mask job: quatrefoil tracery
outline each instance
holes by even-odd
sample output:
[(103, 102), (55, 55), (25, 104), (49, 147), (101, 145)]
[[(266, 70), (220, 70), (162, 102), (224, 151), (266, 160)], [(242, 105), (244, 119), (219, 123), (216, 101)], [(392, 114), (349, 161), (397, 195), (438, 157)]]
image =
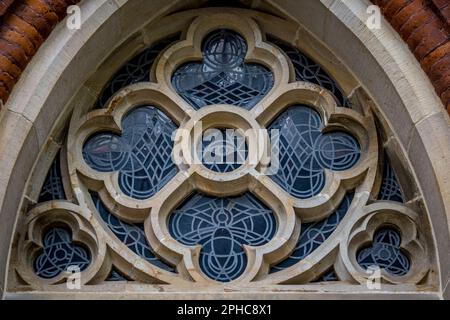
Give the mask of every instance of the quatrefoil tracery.
[[(112, 98), (107, 109), (94, 111), (85, 123), (80, 124), (74, 146), (77, 168), (113, 213), (128, 221), (139, 222), (145, 221), (145, 231), (152, 247), (175, 266), (182, 262), (186, 271), (197, 281), (204, 281), (210, 278), (223, 281), (234, 280), (242, 275), (249, 280), (257, 273), (265, 255), (264, 263), (271, 263), (290, 253), (282, 246), (293, 247), (297, 239), (299, 225), (287, 198), (293, 198), (295, 208), (305, 207), (304, 221), (312, 221), (324, 218), (336, 209), (344, 195), (345, 189), (353, 186), (370, 164), (366, 153), (374, 147), (371, 138), (364, 128), (366, 120), (351, 110), (339, 111), (332, 95), (313, 85), (300, 83), (289, 84), (290, 75), (287, 61), (278, 49), (263, 42), (258, 29), (251, 21), (241, 21), (235, 25), (247, 25), (241, 29), (243, 37), (223, 30), (208, 37), (213, 21), (200, 19), (193, 24), (192, 34), (200, 35), (170, 47), (161, 57), (156, 69), (158, 84), (142, 83), (129, 86)], [(203, 165), (178, 165), (178, 175), (169, 153), (154, 167), (150, 148), (169, 150), (169, 132), (176, 124), (191, 131), (196, 121), (204, 120), (207, 126), (218, 128), (231, 124), (243, 130), (263, 128), (271, 123), (278, 124), (283, 138), (292, 133), (282, 122), (291, 109), (286, 109), (294, 103), (306, 104), (316, 121), (307, 132), (297, 131), (300, 135), (309, 136), (310, 148), (316, 150), (312, 160), (296, 159), (310, 164), (309, 169), (319, 169), (320, 183), (306, 200), (298, 193), (285, 193), (286, 189), (272, 183), (258, 170), (269, 138), (268, 133), (262, 141), (254, 137), (247, 140), (249, 157), (244, 165), (231, 172), (214, 173)], [(217, 196), (237, 195), (250, 190), (271, 204), (278, 226), (262, 244), (243, 237), (239, 242), (241, 252), (236, 247), (224, 257), (205, 255), (206, 246), (214, 247), (212, 239), (198, 238), (197, 244), (204, 245), (199, 259), (209, 259), (209, 273), (201, 262), (205, 276), (189, 267), (199, 268), (194, 249), (187, 249), (182, 245), (193, 245), (188, 241), (184, 241), (183, 235), (170, 234), (166, 221), (177, 204), (187, 196), (186, 185), (191, 189)], [(202, 100), (182, 89), (194, 68), (214, 77), (208, 78), (203, 73), (201, 81), (215, 81), (228, 90), (228, 86), (259, 85), (263, 79), (268, 84), (256, 95), (234, 101), (235, 106), (225, 105), (205, 106), (207, 99)], [(204, 64), (189, 64), (176, 68), (185, 57), (180, 54), (190, 52), (196, 57), (204, 37), (208, 38), (205, 45), (212, 44), (203, 54)], [(332, 122), (339, 123), (338, 118), (332, 120), (331, 116), (341, 112), (347, 123), (359, 123), (359, 129), (351, 130), (346, 126), (338, 127), (332, 132), (322, 132)], [(157, 199), (176, 193), (180, 196), (179, 200), (171, 200), (168, 208)], [(211, 233), (229, 231), (227, 239), (233, 239), (233, 232), (218, 225), (211, 225)], [(179, 152), (185, 157), (192, 150), (181, 142), (181, 148), (174, 147), (173, 156)], [(244, 57), (273, 68), (271, 72), (254, 64), (247, 67)], [(261, 68), (253, 80), (248, 71)], [(322, 149), (324, 145), (333, 146), (333, 151), (328, 153)], [(243, 244), (255, 247), (244, 254)], [(214, 275), (213, 269), (220, 273), (220, 262), (224, 269), (220, 275)], [(194, 113), (183, 98), (195, 109), (203, 107)], [(356, 139), (347, 133), (333, 132), (337, 130), (350, 132)], [(99, 134), (98, 122), (104, 123)], [(244, 258), (248, 264), (236, 263)], [(330, 155), (339, 160), (331, 163)], [(274, 122), (274, 116), (285, 113)], [(344, 189), (341, 180), (349, 182)], [(104, 133), (107, 127), (114, 133)], [(84, 149), (83, 159), (78, 154)], [(173, 79), (167, 70), (173, 70)], [(313, 216), (319, 209), (322, 214)], [(253, 271), (243, 273), (248, 267)], [(159, 174), (151, 175), (150, 169)], [(183, 99), (174, 93), (176, 89)], [(103, 181), (104, 186), (99, 185), (97, 181)], [(149, 217), (147, 208), (153, 211)], [(288, 161), (282, 163), (292, 166)], [(179, 241), (169, 240), (173, 237)]]
[[(294, 77), (290, 72), (289, 64), (279, 49), (263, 41), (258, 27), (251, 19), (241, 19), (235, 15), (219, 14), (214, 19), (200, 18), (193, 22), (186, 40), (176, 43), (161, 56), (155, 70), (156, 83), (140, 83), (126, 87), (111, 99), (106, 109), (93, 111), (86, 118), (80, 119), (75, 129), (75, 139), (69, 138), (69, 152), (75, 161), (75, 172), (81, 173), (81, 184), (96, 192), (112, 214), (128, 222), (144, 223), (146, 236), (155, 253), (177, 267), (181, 275), (186, 275), (198, 282), (231, 280), (248, 282), (267, 272), (270, 264), (277, 264), (289, 256), (297, 241), (301, 222), (315, 222), (327, 217), (338, 208), (348, 190), (355, 187), (364, 179), (366, 189), (372, 184), (376, 171), (377, 144), (373, 121), (370, 115), (361, 115), (349, 109), (338, 108), (332, 95), (318, 86), (302, 82), (288, 83)], [(152, 146), (168, 150), (168, 133), (163, 126), (158, 127), (158, 121), (193, 132), (194, 124), (202, 119), (207, 128), (235, 127), (244, 131), (248, 129), (260, 130), (278, 122), (282, 135), (285, 126), (280, 119), (286, 118), (290, 106), (299, 104), (310, 111), (316, 123), (308, 131), (296, 130), (299, 136), (309, 136), (306, 153), (309, 158), (292, 160), (309, 162), (308, 170), (316, 170), (319, 182), (313, 193), (304, 196), (300, 193), (290, 192), (276, 183), (276, 176), (265, 176), (264, 152), (268, 151), (269, 133), (261, 138), (247, 137), (248, 157), (243, 165), (224, 172), (215, 172), (203, 164), (179, 163), (176, 173), (167, 153), (156, 179), (147, 175), (137, 193), (132, 183), (121, 183), (121, 175), (131, 177), (145, 168), (147, 160), (152, 160), (149, 151)], [(240, 250), (234, 249), (222, 257), (205, 255), (206, 245), (217, 242), (200, 237), (196, 243), (204, 246), (200, 248), (180, 236), (170, 232), (170, 216), (193, 191), (222, 198), (251, 192), (266, 205), (276, 219), (276, 227), (270, 237), (264, 237), (265, 242), (254, 242), (244, 237), (238, 241)], [(259, 83), (258, 76), (268, 80), (267, 66), (271, 67), (270, 88), (262, 89), (241, 104), (204, 106), (206, 102), (183, 91), (183, 77), (192, 77), (185, 74), (187, 61), (205, 58), (201, 45), (212, 31), (226, 27), (236, 31), (245, 42), (245, 51), (239, 37), (237, 45), (229, 39), (227, 31), (218, 32), (226, 35), (224, 42), (214, 34), (208, 42), (215, 42), (213, 51), (207, 51), (204, 67), (199, 64), (194, 68), (207, 69), (221, 65), (219, 73), (223, 85), (242, 85), (250, 67), (245, 65), (246, 61), (252, 61), (252, 69), (259, 63), (262, 69), (254, 80)], [(127, 134), (127, 121), (142, 110), (142, 105), (161, 110), (152, 119), (160, 119), (150, 125), (141, 118), (136, 119), (137, 127)], [(176, 137), (171, 156), (185, 158), (198, 156), (190, 146)], [(233, 239), (233, 233), (219, 224), (212, 224), (209, 235), (227, 231), (227, 241)], [(210, 271), (228, 267), (235, 271), (214, 276)], [(233, 53), (222, 59), (217, 58), (217, 52), (227, 52), (230, 47)], [(201, 261), (202, 257), (210, 260), (209, 274)], [(235, 264), (245, 251), (246, 264)], [(74, 185), (80, 185), (77, 174), (70, 175)], [(334, 147), (332, 152), (323, 151), (325, 145)], [(280, 278), (291, 272), (279, 271)], [(95, 161), (100, 163), (101, 170), (96, 170)], [(122, 151), (115, 153), (113, 146)], [(162, 137), (161, 144), (154, 145)], [(76, 193), (81, 196), (85, 190)]]

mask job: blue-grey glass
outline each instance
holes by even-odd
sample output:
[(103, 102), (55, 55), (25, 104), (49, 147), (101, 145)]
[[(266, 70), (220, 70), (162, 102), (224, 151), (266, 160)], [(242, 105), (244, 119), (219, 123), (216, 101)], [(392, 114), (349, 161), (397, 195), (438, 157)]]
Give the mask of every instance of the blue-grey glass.
[(247, 145), (244, 137), (234, 130), (224, 129), (216, 129), (218, 130), (208, 131), (204, 133), (201, 145), (199, 149), (199, 156), (204, 166), (213, 171), (223, 173), (234, 171), (243, 165), (248, 155)]
[(163, 188), (165, 184), (177, 174), (178, 170), (172, 158), (172, 152), (173, 148), (172, 135), (177, 128), (175, 124), (165, 114), (154, 107), (146, 106), (133, 109), (124, 119), (122, 123), (123, 132), (121, 136), (111, 133), (98, 133), (89, 138), (83, 148), (83, 156), (87, 164), (95, 170), (102, 172), (110, 172), (119, 171), (119, 185), (124, 194), (136, 199), (148, 199)]
[(58, 152), (47, 174), (44, 184), (42, 188), (39, 196), (38, 203), (54, 200), (61, 200), (66, 199), (62, 179), (60, 167), (59, 156), (59, 152)]
[(309, 107), (301, 105), (297, 105), (289, 108), (278, 117), (269, 127), (269, 132), (272, 136), (272, 130), (278, 130), (279, 136), (279, 168), (276, 174), (269, 176), (286, 191), (296, 198), (304, 199), (312, 197), (320, 193), (325, 184), (325, 169), (340, 171), (349, 169), (355, 165), (360, 158), (360, 148), (356, 139), (349, 134), (341, 132), (322, 133), (323, 125), (321, 117), (316, 111)]
[(318, 64), (297, 49), (277, 40), (271, 39), (269, 41), (275, 44), (283, 50), (291, 61), (294, 67), (297, 81), (304, 81), (316, 84), (330, 91), (336, 98), (340, 106), (349, 108), (351, 107), (351, 103), (346, 97), (342, 90), (333, 78)]
[(383, 177), (382, 184), (378, 198), (380, 200), (386, 200), (399, 202), (404, 204), (404, 198), (403, 193), (393, 168), (391, 165), (387, 155), (385, 155), (384, 160), (383, 173)]
[(201, 63), (195, 62), (184, 64), (173, 74), (172, 83), (176, 91), (195, 109), (214, 104), (228, 104), (250, 109), (254, 107), (273, 87), (274, 81), (272, 72), (262, 65), (245, 63), (245, 58), (247, 51), (247, 45), (244, 39), (238, 34), (230, 30), (222, 29), (214, 32), (208, 36), (203, 46), (203, 59)]
[(123, 66), (110, 80), (102, 91), (96, 103), (96, 108), (103, 108), (112, 96), (121, 89), (131, 84), (150, 81), (150, 72), (155, 61), (158, 56), (164, 49), (178, 40), (179, 40), (179, 35), (178, 35), (169, 39), (162, 40), (153, 46), (145, 50), (134, 57)]
[(331, 269), (327, 271), (316, 280), (312, 282), (324, 282), (339, 281), (339, 279), (334, 269), (332, 267)]
[(103, 220), (118, 239), (122, 242), (132, 251), (145, 260), (154, 265), (170, 272), (175, 272), (174, 268), (170, 266), (158, 258), (149, 244), (146, 237), (143, 224), (132, 224), (122, 221), (112, 214), (109, 211), (97, 195), (93, 194), (92, 198), (98, 212)]
[(389, 273), (393, 275), (402, 276), (407, 274), (410, 269), (410, 260), (402, 251), (400, 247), (401, 245), (401, 238), (398, 232), (390, 228), (384, 228), (377, 231), (374, 236), (373, 242), (371, 247), (364, 248), (357, 253), (357, 260), (360, 266), (366, 270), (373, 266), (377, 266)]
[(245, 271), (247, 260), (243, 245), (260, 246), (269, 242), (275, 234), (276, 228), (276, 222), (273, 212), (250, 193), (237, 197), (220, 198), (212, 197), (196, 193), (187, 200), (176, 210), (171, 214), (168, 224), (170, 233), (174, 239), (187, 246), (202, 245), (199, 260), (200, 266), (205, 275), (217, 281), (228, 282), (237, 278)]
[(43, 239), (43, 249), (35, 260), (33, 265), (35, 273), (40, 277), (47, 279), (53, 278), (64, 272), (69, 271), (68, 267), (78, 267), (80, 271), (84, 271), (89, 265), (91, 261), (91, 256), (88, 250), (83, 247), (73, 244), (71, 233), (66, 228), (56, 227), (58, 228), (53, 228), (46, 232)]
[(113, 282), (118, 281), (127, 281), (127, 278), (120, 272), (115, 268), (113, 267), (108, 276), (105, 280), (105, 281), (109, 281)]
[(291, 266), (304, 259), (314, 251), (331, 236), (345, 216), (350, 206), (354, 196), (354, 193), (348, 193), (345, 197), (335, 212), (325, 219), (317, 222), (312, 223), (302, 224), (301, 231), (296, 247), (290, 256), (275, 266), (272, 267), (270, 271), (271, 273), (283, 270)]

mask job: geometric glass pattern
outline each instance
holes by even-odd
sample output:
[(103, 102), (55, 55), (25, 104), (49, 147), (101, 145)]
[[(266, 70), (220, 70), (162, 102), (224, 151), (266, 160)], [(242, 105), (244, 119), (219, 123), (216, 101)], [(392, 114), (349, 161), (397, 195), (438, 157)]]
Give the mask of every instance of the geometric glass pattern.
[(401, 243), (401, 238), (398, 232), (390, 228), (386, 228), (379, 230), (375, 233), (372, 246), (360, 250), (357, 254), (357, 260), (360, 266), (366, 270), (373, 266), (377, 266), (382, 269), (393, 275), (402, 276), (408, 273), (410, 269), (410, 261), (406, 255), (402, 251), (400, 247)]
[(299, 239), (295, 248), (290, 257), (271, 268), (271, 273), (283, 270), (293, 265), (307, 257), (309, 255), (328, 239), (330, 235), (334, 232), (346, 214), (353, 199), (354, 193), (348, 193), (345, 197), (335, 212), (325, 219), (317, 222), (302, 224)]
[(170, 233), (174, 239), (187, 246), (202, 245), (199, 259), (200, 267), (204, 274), (216, 281), (229, 282), (239, 277), (245, 271), (247, 260), (243, 245), (260, 246), (269, 242), (275, 234), (276, 228), (276, 222), (272, 211), (251, 194), (247, 193), (239, 197), (217, 198), (196, 193), (171, 214), (168, 224)]
[(116, 268), (113, 267), (110, 272), (110, 273), (106, 279), (104, 280), (107, 281), (128, 281), (123, 274), (119, 272)]
[(386, 200), (399, 202), (404, 204), (404, 198), (403, 193), (397, 178), (395, 172), (388, 159), (386, 154), (384, 160), (383, 177), (382, 184), (378, 198), (380, 200)]
[(100, 172), (110, 172), (119, 171), (119, 185), (122, 191), (128, 196), (140, 200), (149, 198), (162, 189), (169, 180), (176, 175), (178, 170), (172, 159), (172, 152), (173, 148), (172, 135), (177, 128), (175, 124), (162, 111), (150, 106), (136, 108), (126, 115), (122, 123), (123, 132), (122, 136), (105, 132), (94, 135), (88, 139), (83, 148), (83, 156), (86, 162), (91, 168)]
[(331, 269), (324, 273), (324, 274), (314, 281), (312, 282), (326, 282), (335, 281), (339, 281), (339, 279), (334, 269), (335, 268), (331, 268)]
[(199, 157), (201, 159), (204, 166), (209, 169), (216, 172), (225, 173), (233, 171), (242, 166), (246, 159), (248, 153), (245, 138), (235, 130), (231, 129), (208, 129), (203, 135), (202, 144), (198, 151)]
[(183, 65), (173, 74), (172, 83), (175, 90), (195, 109), (214, 104), (227, 104), (242, 107), (248, 110), (252, 108), (272, 89), (274, 83), (272, 71), (261, 65), (245, 63), (245, 58), (247, 51), (247, 44), (243, 37), (233, 31), (222, 29), (216, 31), (209, 35), (203, 45), (203, 63), (192, 62)]
[(51, 228), (44, 236), (43, 241), (43, 248), (41, 253), (35, 260), (33, 265), (35, 273), (42, 278), (49, 279), (53, 278), (59, 275), (60, 273), (68, 271), (69, 267), (78, 267), (80, 271), (84, 271), (89, 266), (91, 259), (89, 251), (82, 247), (73, 244), (72, 240), (72, 236), (70, 232), (64, 228)]
[(91, 195), (97, 210), (103, 220), (118, 239), (126, 245), (130, 250), (150, 263), (163, 269), (170, 272), (175, 272), (174, 268), (162, 261), (157, 257), (147, 241), (143, 224), (131, 224), (122, 221), (112, 214), (109, 211), (97, 195)]
[(54, 200), (61, 200), (66, 199), (62, 179), (60, 168), (60, 163), (59, 161), (60, 157), (60, 153), (58, 152), (48, 172), (43, 186), (40, 193), (38, 203)]
[(347, 170), (354, 166), (360, 158), (360, 148), (356, 139), (347, 133), (339, 132), (322, 133), (323, 123), (319, 113), (309, 107), (301, 105), (297, 105), (288, 108), (270, 125), (269, 132), (275, 129), (279, 131), (279, 168), (275, 174), (270, 176), (277, 184), (294, 197), (301, 199), (309, 198), (319, 194), (325, 184), (325, 169), (337, 171)]
[(97, 109), (105, 107), (109, 99), (117, 92), (126, 86), (140, 82), (146, 82), (150, 81), (150, 73), (153, 64), (159, 55), (164, 49), (178, 40), (179, 40), (179, 35), (162, 41), (151, 47), (146, 49), (130, 60), (113, 76), (102, 91), (96, 103), (96, 107)]
[(316, 84), (330, 91), (337, 99), (339, 106), (349, 108), (351, 107), (351, 102), (347, 99), (335, 80), (331, 78), (327, 72), (319, 65), (314, 61), (302, 53), (297, 49), (289, 46), (276, 40), (270, 39), (269, 41), (277, 45), (282, 50), (283, 50), (291, 61), (294, 67), (296, 76), (296, 81), (303, 81)]

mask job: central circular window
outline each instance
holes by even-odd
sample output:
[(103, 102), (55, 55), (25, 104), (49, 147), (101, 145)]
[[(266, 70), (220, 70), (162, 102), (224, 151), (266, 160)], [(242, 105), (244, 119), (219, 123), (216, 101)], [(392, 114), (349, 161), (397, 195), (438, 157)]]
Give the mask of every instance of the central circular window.
[(197, 149), (198, 155), (205, 167), (213, 171), (223, 173), (234, 171), (243, 165), (247, 159), (248, 149), (245, 137), (239, 130), (228, 128), (212, 128), (203, 132), (202, 138)]

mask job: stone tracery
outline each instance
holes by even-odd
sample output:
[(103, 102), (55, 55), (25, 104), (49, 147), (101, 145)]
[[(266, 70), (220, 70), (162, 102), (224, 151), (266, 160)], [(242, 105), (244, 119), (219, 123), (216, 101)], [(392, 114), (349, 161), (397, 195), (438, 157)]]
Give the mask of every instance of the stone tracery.
[[(69, 137), (68, 144), (73, 161), (69, 163), (69, 170), (76, 173), (71, 176), (80, 205), (87, 204), (87, 208), (135, 223), (140, 223), (139, 238), (148, 238), (145, 250), (152, 251), (150, 259), (140, 250), (131, 250), (146, 261), (155, 260), (151, 270), (164, 269), (167, 273), (163, 283), (179, 284), (180, 278), (189, 283), (213, 283), (213, 280), (240, 283), (258, 282), (276, 285), (299, 277), (303, 256), (273, 275), (269, 275), (269, 269), (290, 257), (298, 240), (302, 238), (302, 228), (332, 217), (342, 202), (348, 211), (318, 244), (314, 245), (317, 256), (332, 252), (341, 244), (333, 232), (339, 225), (344, 231), (352, 227), (352, 217), (359, 208), (352, 204), (345, 194), (354, 189), (362, 207), (367, 201), (375, 183), (378, 159), (377, 135), (372, 115), (366, 107), (361, 114), (353, 110), (340, 108), (332, 95), (321, 87), (304, 82), (291, 82), (289, 63), (276, 46), (262, 41), (261, 32), (254, 22), (231, 15), (219, 15), (213, 18), (199, 18), (192, 25), (187, 34), (199, 34), (198, 40), (206, 37), (217, 21), (225, 21), (243, 33), (248, 44), (249, 59), (272, 66), (273, 79), (266, 70), (257, 70), (257, 77), (270, 78), (270, 87), (266, 85), (248, 100), (203, 100), (199, 102), (181, 90), (182, 76), (172, 67), (178, 65), (179, 53), (201, 48), (201, 41), (187, 40), (181, 45), (170, 47), (157, 65), (157, 84), (143, 83), (126, 87), (110, 100), (105, 109), (91, 111), (86, 121), (72, 120), (74, 135)], [(188, 121), (207, 114), (242, 114), (249, 117), (249, 127), (255, 123), (262, 128), (267, 127), (293, 104), (305, 104), (319, 122), (323, 120), (324, 126), (318, 124), (313, 137), (321, 141), (312, 160), (297, 160), (315, 162), (312, 167), (320, 167), (320, 182), (316, 188), (307, 187), (305, 192), (285, 192), (259, 172), (262, 156), (257, 154), (258, 165), (253, 166), (248, 162), (234, 172), (220, 172), (212, 174), (202, 165), (175, 166), (170, 160), (172, 150), (169, 141), (170, 130), (157, 125), (158, 121), (171, 122), (171, 128), (187, 126)], [(236, 241), (232, 244), (242, 246), (232, 252), (240, 259), (222, 261), (220, 256), (213, 263), (204, 250), (213, 251), (210, 239), (202, 236), (193, 242), (185, 239), (167, 226), (168, 218), (174, 216), (180, 203), (194, 191), (208, 194), (223, 202), (225, 196), (234, 196), (248, 192), (261, 199), (273, 214), (273, 222), (267, 223), (266, 234), (254, 241)], [(121, 184), (120, 171), (127, 167), (133, 167), (134, 172), (155, 166), (146, 164), (136, 169), (129, 158), (139, 143), (134, 134), (128, 135), (126, 122), (132, 114), (141, 110), (138, 106), (143, 103), (150, 105), (146, 110), (159, 113), (157, 123), (144, 129), (164, 134), (164, 141), (159, 141), (160, 134), (146, 141), (148, 147), (169, 150), (163, 156), (165, 163), (155, 181), (142, 183), (148, 187), (139, 194)], [(366, 275), (360, 271), (352, 256), (344, 256), (343, 259), (353, 265), (359, 276), (353, 276), (353, 282), (361, 282)], [(413, 274), (417, 269), (412, 268), (399, 276), (407, 275), (407, 281), (417, 282), (423, 278)], [(125, 255), (115, 247), (116, 240), (107, 235), (105, 241), (118, 256)], [(99, 198), (94, 204), (87, 196), (87, 190), (98, 192)], [(160, 153), (156, 150), (138, 149), (146, 158)], [(229, 105), (211, 105), (211, 101), (231, 104), (245, 108), (236, 111)], [(211, 271), (225, 269), (229, 263), (233, 264), (230, 274)], [(344, 278), (346, 273), (342, 268), (336, 268), (337, 277)], [(249, 139), (249, 149), (258, 143), (265, 149), (264, 143)], [(122, 128), (122, 136), (102, 133), (107, 129), (118, 133)], [(180, 69), (183, 73), (192, 72), (192, 66), (186, 65)], [(254, 71), (241, 67), (246, 71), (238, 76), (248, 77)], [(244, 61), (240, 60), (228, 68), (240, 68)], [(307, 272), (318, 270), (321, 258)], [(206, 122), (216, 126), (217, 120), (211, 116)], [(217, 52), (207, 52), (206, 57), (213, 56), (217, 59)], [(187, 146), (181, 144), (181, 152), (186, 156)], [(169, 274), (173, 271), (170, 266), (176, 266), (177, 276)], [(326, 267), (331, 268), (335, 262), (327, 260)], [(244, 59), (243, 51), (238, 54), (232, 56)], [(421, 255), (427, 249), (419, 243)], [(97, 204), (100, 200), (106, 203), (101, 209)], [(231, 239), (234, 235), (229, 229), (227, 239)], [(158, 277), (156, 273), (147, 275), (153, 279)], [(140, 240), (130, 246), (143, 245)], [(206, 256), (210, 259), (206, 265), (203, 261)], [(227, 229), (216, 226), (214, 231)], [(25, 266), (21, 272), (31, 272)], [(112, 150), (115, 145), (122, 153)], [(417, 241), (411, 233), (411, 242)], [(175, 78), (166, 77), (173, 72)], [(171, 82), (178, 92), (173, 92)], [(352, 237), (348, 243), (357, 242)], [(427, 266), (420, 269), (422, 275)], [(124, 148), (124, 141), (130, 145)], [(410, 224), (417, 223), (410, 218)], [(37, 279), (28, 282), (33, 285)], [(91, 150), (101, 150), (95, 154)], [(240, 229), (239, 233), (249, 233)], [(232, 58), (225, 61), (231, 64)], [(190, 231), (201, 233), (198, 229)], [(416, 258), (412, 256), (412, 265)], [(201, 249), (194, 246), (203, 245)]]

